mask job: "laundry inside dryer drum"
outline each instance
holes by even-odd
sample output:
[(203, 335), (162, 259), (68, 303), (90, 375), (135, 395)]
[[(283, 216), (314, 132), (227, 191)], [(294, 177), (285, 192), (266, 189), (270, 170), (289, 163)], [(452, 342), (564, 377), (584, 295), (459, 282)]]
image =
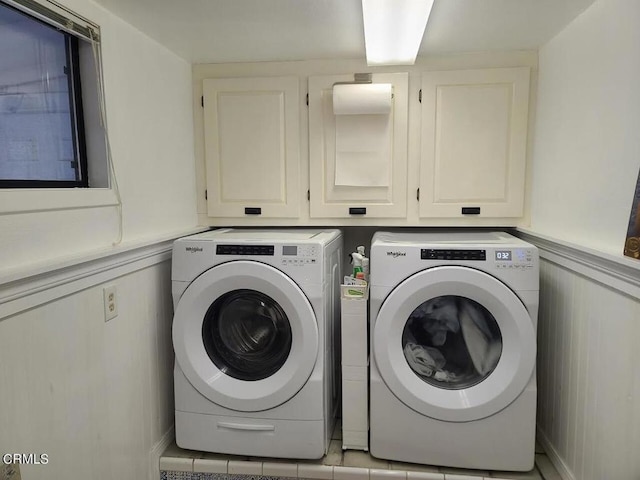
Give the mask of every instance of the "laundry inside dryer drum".
[(484, 307), (475, 301), (465, 297), (449, 295), (436, 297), (422, 303), (411, 313), (404, 327), (402, 338), (402, 346), (406, 361), (419, 378), (432, 385), (448, 389), (461, 389), (470, 387), (481, 382), (490, 375), (497, 365), (502, 352), (502, 339), (499, 327), (493, 315)]
[(292, 334), (289, 319), (280, 305), (269, 296), (254, 290), (242, 289), (228, 292), (216, 300), (207, 311), (203, 324), (202, 335), (205, 348), (209, 357), (222, 372), (234, 378), (247, 381), (255, 381), (267, 378), (279, 370), (286, 361), (291, 350)]

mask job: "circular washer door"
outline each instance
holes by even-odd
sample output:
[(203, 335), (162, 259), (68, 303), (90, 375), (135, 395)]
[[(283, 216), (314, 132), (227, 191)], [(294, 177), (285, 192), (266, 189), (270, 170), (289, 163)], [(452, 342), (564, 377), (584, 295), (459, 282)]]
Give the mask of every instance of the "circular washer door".
[(239, 411), (259, 411), (273, 408), (287, 401), (302, 388), (312, 373), (318, 353), (318, 331), (315, 314), (306, 296), (293, 280), (277, 269), (265, 264), (249, 261), (234, 261), (216, 266), (203, 273), (190, 284), (178, 302), (173, 321), (173, 342), (177, 362), (191, 384), (204, 396), (220, 406)]
[(486, 273), (466, 267), (442, 266), (422, 271), (406, 279), (395, 288), (384, 301), (375, 320), (373, 336), (373, 354), (381, 376), (388, 387), (405, 405), (426, 416), (443, 421), (462, 422), (485, 418), (507, 407), (524, 389), (528, 383), (535, 365), (536, 337), (531, 318), (522, 302), (506, 285)]

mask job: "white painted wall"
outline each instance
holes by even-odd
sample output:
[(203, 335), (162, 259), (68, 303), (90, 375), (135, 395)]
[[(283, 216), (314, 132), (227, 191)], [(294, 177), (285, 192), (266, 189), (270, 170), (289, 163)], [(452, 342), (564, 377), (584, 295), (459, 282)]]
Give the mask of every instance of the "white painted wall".
[(622, 253), (635, 185), (640, 165), (640, 59), (640, 3), (636, 0), (596, 0), (594, 4), (540, 50), (537, 113), (532, 168), (532, 193), (531, 228), (536, 232), (610, 253)]
[(565, 480), (640, 479), (640, 379), (635, 352), (640, 332), (640, 284), (637, 265), (631, 259), (597, 258), (578, 250), (536, 237), (524, 236), (527, 240), (539, 245), (541, 259), (540, 308), (538, 326), (538, 439)]
[[(576, 245), (581, 250), (594, 249), (613, 259), (613, 263), (602, 262), (596, 257), (579, 259), (580, 250), (565, 250), (561, 244), (548, 243), (549, 251), (541, 244), (541, 291), (538, 333), (538, 370), (539, 374), (538, 437), (564, 478), (568, 480), (631, 479), (640, 477), (640, 429), (637, 363), (633, 354), (639, 331), (640, 297), (637, 262), (623, 258), (622, 254), (640, 160), (640, 4), (637, 0), (598, 0), (539, 51), (538, 92), (532, 163), (531, 231)], [(620, 268), (629, 273), (619, 276)]]
[[(101, 26), (106, 102), (112, 152), (123, 204), (123, 242), (165, 237), (173, 233), (188, 230), (196, 225), (195, 176), (191, 98), (191, 65), (90, 0), (62, 0), (62, 4)], [(4, 272), (18, 271), (69, 256), (77, 257), (94, 250), (110, 248), (118, 236), (118, 218), (116, 208), (111, 206), (9, 214), (0, 214), (0, 263)], [(23, 204), (22, 200), (3, 196), (2, 212), (8, 208), (7, 203)]]
[[(87, 478), (106, 480), (126, 478), (157, 478), (157, 458), (172, 437), (173, 411), (171, 323), (170, 238), (189, 232), (197, 225), (190, 64), (89, 0), (60, 0), (64, 5), (101, 26), (106, 102), (112, 152), (122, 199), (123, 244), (113, 248), (119, 229), (116, 207), (83, 205), (54, 210), (41, 210), (37, 205), (51, 196), (51, 192), (33, 192), (25, 203), (22, 192), (3, 192), (0, 212), (0, 452), (49, 454), (48, 466), (23, 466), (22, 479)], [(103, 320), (103, 285), (117, 286), (119, 316), (107, 323)], [(85, 272), (82, 262), (111, 251), (117, 253), (93, 271)], [(128, 256), (134, 246), (147, 244), (139, 258), (131, 263)], [(65, 192), (61, 205), (71, 197), (90, 198), (82, 192)], [(68, 278), (56, 286), (52, 279), (60, 273)], [(12, 207), (28, 211), (7, 214)]]

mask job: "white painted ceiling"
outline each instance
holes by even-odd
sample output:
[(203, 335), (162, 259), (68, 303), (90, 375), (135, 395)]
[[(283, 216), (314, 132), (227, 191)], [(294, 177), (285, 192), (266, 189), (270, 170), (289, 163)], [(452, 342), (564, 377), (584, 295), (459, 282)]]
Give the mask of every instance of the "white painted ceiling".
[[(192, 63), (208, 63), (297, 60), (332, 58), (365, 58), (361, 0), (95, 0), (101, 5)], [(448, 53), (536, 49), (552, 38), (595, 0), (436, 0), (419, 53), (423, 56)]]

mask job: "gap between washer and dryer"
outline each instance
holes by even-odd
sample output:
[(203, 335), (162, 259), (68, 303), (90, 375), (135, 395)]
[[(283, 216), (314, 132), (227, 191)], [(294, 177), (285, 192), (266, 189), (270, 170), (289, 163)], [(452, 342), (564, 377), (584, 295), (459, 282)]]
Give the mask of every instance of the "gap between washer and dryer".
[(262, 458), (233, 455), (214, 454), (181, 449), (174, 443), (167, 448), (160, 459), (160, 480), (284, 480), (295, 479), (326, 480), (513, 480), (563, 480), (539, 444), (536, 441), (535, 468), (529, 472), (509, 472), (470, 470), (388, 461), (374, 458), (367, 452), (351, 450), (342, 451), (342, 433), (341, 424), (338, 419), (327, 455), (317, 460), (301, 460)]

